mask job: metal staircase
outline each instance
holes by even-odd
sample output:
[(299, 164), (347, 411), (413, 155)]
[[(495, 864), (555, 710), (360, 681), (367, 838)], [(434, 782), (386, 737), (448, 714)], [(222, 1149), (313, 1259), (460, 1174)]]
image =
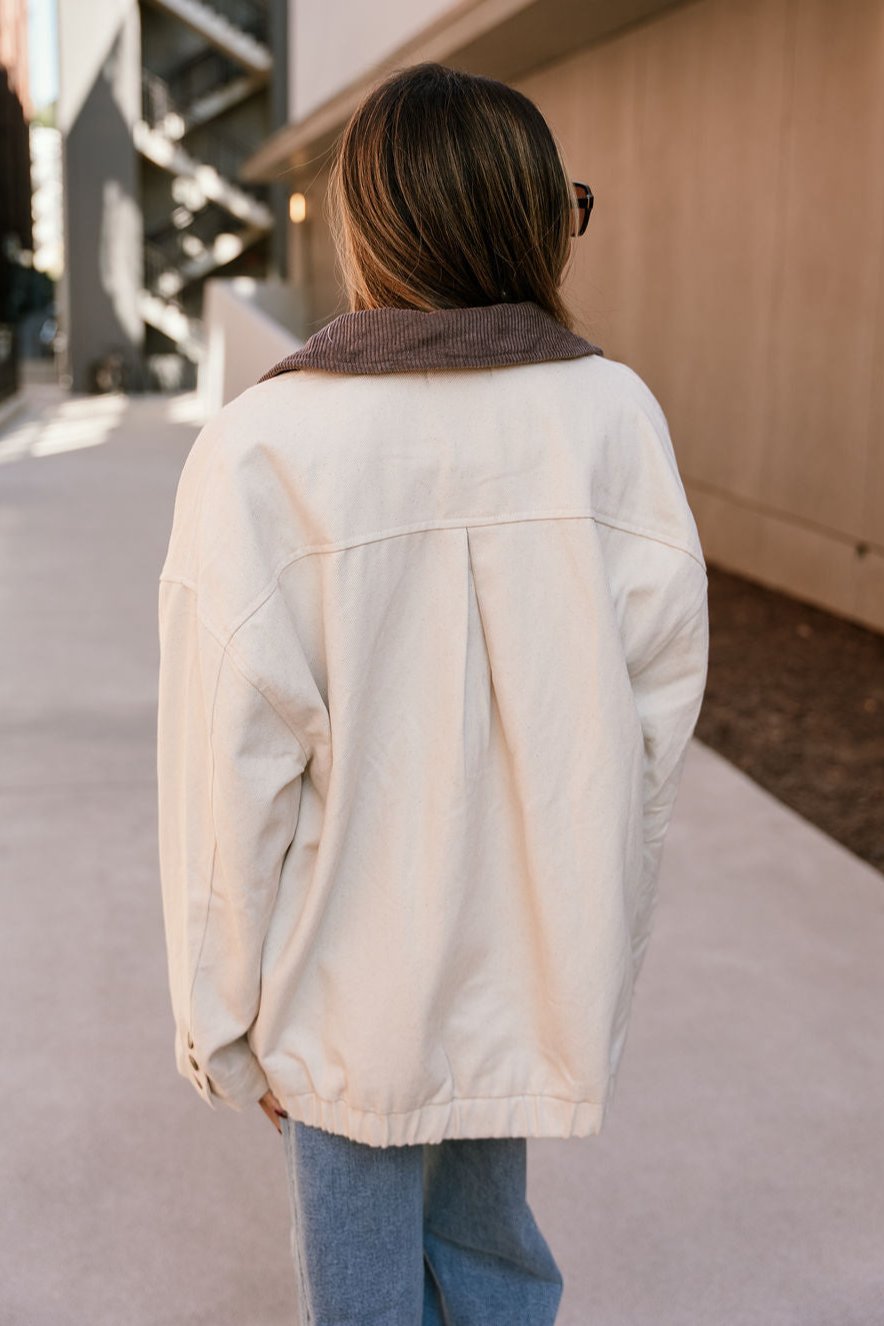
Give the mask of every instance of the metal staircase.
[(211, 4), (203, 0), (150, 0), (151, 4), (178, 19), (208, 43), (253, 73), (269, 74), (272, 64), (272, 55), (262, 39), (266, 36), (266, 16), (262, 6), (251, 0), (212, 0)]
[(199, 317), (194, 314), (194, 286), (264, 238), (274, 226), (274, 215), (264, 200), (265, 190), (245, 188), (237, 180), (239, 163), (254, 149), (254, 143), (241, 141), (224, 122), (229, 113), (268, 85), (273, 58), (267, 44), (267, 13), (259, 0), (151, 0), (149, 5), (178, 20), (206, 43), (193, 54), (192, 36), (186, 44), (191, 53), (163, 75), (145, 68), (142, 74), (142, 116), (133, 127), (133, 143), (143, 159), (171, 176), (172, 207), (169, 218), (146, 233), (140, 309), (142, 319), (173, 342), (178, 352), (195, 364), (203, 357), (204, 344)]

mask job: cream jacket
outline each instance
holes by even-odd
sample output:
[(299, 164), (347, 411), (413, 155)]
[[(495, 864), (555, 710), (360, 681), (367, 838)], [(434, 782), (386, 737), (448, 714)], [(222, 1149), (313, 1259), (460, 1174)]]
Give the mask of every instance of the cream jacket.
[(201, 430), (182, 468), (159, 590), (160, 667), (157, 748), (160, 871), (177, 1066), (209, 1106), (247, 1107), (270, 1087), (293, 1118), (377, 1146), (479, 1136), (583, 1136), (600, 1132), (627, 1035), (633, 992), (651, 931), (661, 851), (707, 677), (707, 571), (662, 408), (639, 376), (529, 304), (432, 312), (386, 309), (343, 314), (217, 413)]

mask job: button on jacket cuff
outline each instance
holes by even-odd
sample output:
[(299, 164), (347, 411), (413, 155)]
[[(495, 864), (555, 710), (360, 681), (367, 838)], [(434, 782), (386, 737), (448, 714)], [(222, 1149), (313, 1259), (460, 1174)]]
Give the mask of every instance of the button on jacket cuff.
[(270, 1089), (270, 1085), (259, 1063), (244, 1038), (211, 1055), (211, 1073), (206, 1070), (189, 1033), (179, 1039), (178, 1067), (181, 1074), (189, 1079), (200, 1096), (210, 1108), (215, 1108), (218, 1100), (240, 1112), (257, 1101)]

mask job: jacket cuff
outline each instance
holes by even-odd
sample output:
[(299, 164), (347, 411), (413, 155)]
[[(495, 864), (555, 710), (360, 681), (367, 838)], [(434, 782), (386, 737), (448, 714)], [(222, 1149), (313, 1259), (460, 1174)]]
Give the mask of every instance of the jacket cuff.
[(211, 1097), (214, 1096), (235, 1110), (240, 1111), (257, 1102), (270, 1088), (267, 1078), (253, 1054), (249, 1050), (249, 1058), (243, 1065), (240, 1073), (234, 1079), (225, 1079), (220, 1083), (213, 1075), (208, 1078), (209, 1103), (213, 1104)]
[(189, 1079), (201, 1098), (213, 1110), (219, 1100), (239, 1112), (256, 1102), (270, 1089), (270, 1085), (245, 1036), (211, 1054), (207, 1065), (202, 1062), (190, 1034), (185, 1032), (177, 1037), (177, 1056), (179, 1072)]

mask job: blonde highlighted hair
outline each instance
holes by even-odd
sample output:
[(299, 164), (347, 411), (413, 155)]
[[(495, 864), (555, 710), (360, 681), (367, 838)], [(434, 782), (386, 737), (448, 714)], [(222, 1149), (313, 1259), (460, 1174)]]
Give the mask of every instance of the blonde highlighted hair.
[(541, 112), (529, 98), (507, 84), (426, 61), (390, 73), (364, 96), (338, 138), (330, 173), (326, 212), (352, 310), (389, 306), (427, 310), (532, 300), (573, 331), (573, 320), (559, 289), (569, 255), (574, 195), (555, 140)]

